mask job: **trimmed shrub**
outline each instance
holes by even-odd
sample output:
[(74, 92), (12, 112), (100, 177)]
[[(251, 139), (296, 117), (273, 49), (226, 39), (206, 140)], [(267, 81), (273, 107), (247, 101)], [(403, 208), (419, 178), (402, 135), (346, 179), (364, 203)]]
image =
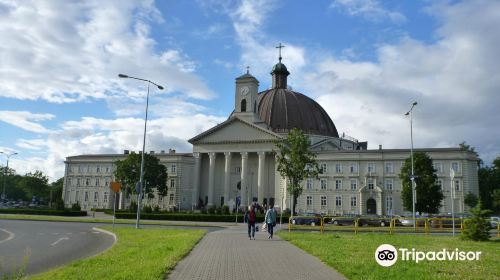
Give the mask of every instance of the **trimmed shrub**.
[(78, 201), (72, 205), (71, 208), (72, 211), (81, 211), (81, 206), (80, 206)]
[(143, 207), (142, 211), (145, 213), (152, 213), (153, 211), (152, 207), (148, 205), (147, 205)]
[(9, 214), (16, 214), (37, 215), (43, 215), (64, 216), (87, 216), (87, 212), (85, 211), (77, 211), (63, 210), (41, 209), (32, 209), (16, 208), (13, 208), (9, 209), (0, 209), (0, 213)]
[(215, 214), (216, 210), (216, 207), (214, 206), (212, 206), (208, 208), (208, 214), (212, 215)]

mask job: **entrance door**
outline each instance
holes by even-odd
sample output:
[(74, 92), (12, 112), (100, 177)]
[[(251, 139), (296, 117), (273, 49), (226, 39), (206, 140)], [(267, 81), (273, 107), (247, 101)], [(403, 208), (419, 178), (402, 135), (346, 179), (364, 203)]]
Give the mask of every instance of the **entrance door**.
[(367, 214), (376, 214), (376, 201), (372, 198), (371, 198), (367, 200)]

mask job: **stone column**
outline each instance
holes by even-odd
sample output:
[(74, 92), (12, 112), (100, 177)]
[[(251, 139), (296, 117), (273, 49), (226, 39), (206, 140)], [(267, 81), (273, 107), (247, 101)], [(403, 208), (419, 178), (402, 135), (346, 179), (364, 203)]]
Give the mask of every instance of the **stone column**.
[(246, 207), (247, 206), (247, 202), (248, 188), (247, 183), (248, 175), (247, 177), (248, 171), (248, 152), (241, 152), (242, 163), (241, 170), (241, 202), (240, 206), (242, 207)]
[(199, 206), (199, 201), (200, 179), (201, 159), (201, 154), (199, 153), (193, 153), (193, 156), (195, 160), (194, 173), (193, 187), (192, 198), (192, 205), (197, 206)]
[(258, 199), (258, 203), (262, 205), (264, 197), (264, 188), (265, 160), (265, 152), (258, 152), (258, 177), (257, 188), (258, 196), (257, 194)]
[(232, 158), (231, 152), (226, 152), (224, 153), (225, 157), (225, 161), (224, 188), (224, 204), (228, 206), (230, 187), (230, 183), (231, 163), (231, 156)]
[(209, 173), (208, 192), (208, 201), (207, 206), (209, 207), (214, 205), (214, 196), (213, 198), (214, 193), (214, 189), (215, 169), (215, 165), (216, 153), (212, 152), (210, 153), (209, 154)]

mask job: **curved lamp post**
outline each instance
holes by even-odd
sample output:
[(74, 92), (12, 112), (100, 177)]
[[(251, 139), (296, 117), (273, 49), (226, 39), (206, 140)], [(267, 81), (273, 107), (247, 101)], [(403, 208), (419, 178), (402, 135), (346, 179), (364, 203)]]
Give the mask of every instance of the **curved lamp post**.
[(413, 218), (414, 228), (416, 232), (416, 226), (417, 224), (415, 215), (416, 197), (416, 185), (414, 171), (413, 150), (413, 142), (412, 121), (412, 112), (413, 108), (418, 104), (415, 100), (415, 102), (413, 102), (411, 107), (409, 111), (405, 114), (406, 116), (410, 115), (410, 123), (411, 143), (411, 148), (410, 152), (411, 156), (411, 174), (410, 178), (412, 185), (412, 208)]
[(144, 129), (143, 140), (142, 153), (140, 173), (140, 179), (137, 186), (137, 209), (136, 228), (139, 228), (140, 224), (140, 216), (142, 188), (144, 180), (144, 160), (145, 148), (146, 134), (148, 115), (149, 96), (149, 92), (150, 84), (155, 85), (159, 90), (163, 90), (164, 87), (153, 82), (149, 80), (135, 77), (122, 74), (118, 74), (118, 78), (126, 78), (138, 80), (143, 81), (148, 83), (147, 91), (146, 106), (145, 116)]
[(14, 155), (16, 155), (19, 153), (15, 152), (11, 153), (7, 153), (0, 151), (0, 153), (6, 155), (7, 158), (6, 167), (4, 171), (3, 184), (3, 191), (1, 197), (3, 199), (7, 198), (6, 197), (5, 190), (6, 192), (6, 178), (8, 170), (9, 162), (10, 157)]

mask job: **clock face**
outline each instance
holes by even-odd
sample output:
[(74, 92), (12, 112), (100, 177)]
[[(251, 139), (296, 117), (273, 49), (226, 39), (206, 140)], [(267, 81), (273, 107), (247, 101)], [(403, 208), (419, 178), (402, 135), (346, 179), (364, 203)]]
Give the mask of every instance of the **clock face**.
[(245, 95), (249, 92), (249, 88), (246, 86), (245, 86), (241, 88), (240, 91), (241, 95)]

